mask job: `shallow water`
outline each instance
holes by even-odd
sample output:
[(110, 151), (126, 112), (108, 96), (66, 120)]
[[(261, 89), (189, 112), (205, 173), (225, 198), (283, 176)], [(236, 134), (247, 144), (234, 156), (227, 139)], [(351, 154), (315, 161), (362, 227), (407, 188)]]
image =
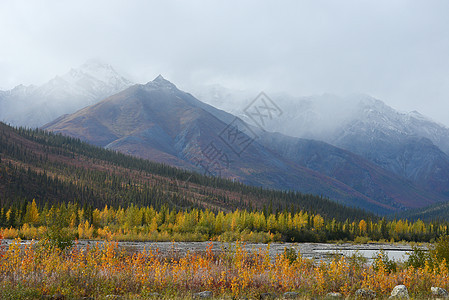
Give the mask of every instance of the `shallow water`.
[[(345, 249), (347, 250), (334, 250), (332, 253), (327, 250), (314, 250), (317, 252), (331, 254), (338, 254), (343, 255), (347, 257), (350, 257), (356, 254), (360, 255), (368, 259), (368, 262), (371, 262), (376, 255), (378, 254), (381, 249), (367, 249), (351, 250)], [(408, 253), (410, 253), (411, 249), (405, 250), (407, 249), (400, 249), (396, 250), (384, 250), (385, 255), (391, 260), (398, 262), (402, 262), (408, 259)]]
[[(282, 254), (285, 248), (293, 248), (303, 256), (303, 257), (316, 260), (323, 260), (328, 259), (337, 255), (351, 256), (357, 253), (371, 261), (373, 257), (381, 250), (384, 250), (388, 257), (396, 261), (404, 261), (407, 257), (407, 253), (412, 250), (410, 245), (400, 244), (348, 244), (304, 243), (279, 243), (263, 244), (241, 243), (242, 248), (247, 251), (256, 252), (260, 250), (266, 250), (269, 246), (269, 255), (273, 258), (278, 254)], [(157, 250), (162, 254), (173, 255), (184, 255), (188, 252), (205, 252), (211, 242), (118, 242), (119, 247), (131, 252), (135, 252), (152, 249)], [(212, 251), (217, 253), (224, 250), (231, 250), (235, 248), (236, 243), (212, 242), (213, 246)], [(96, 243), (103, 244), (104, 242), (82, 240), (77, 243), (78, 247), (94, 246)], [(3, 244), (10, 244), (13, 240), (4, 240)], [(30, 243), (32, 241), (22, 241), (23, 245)]]

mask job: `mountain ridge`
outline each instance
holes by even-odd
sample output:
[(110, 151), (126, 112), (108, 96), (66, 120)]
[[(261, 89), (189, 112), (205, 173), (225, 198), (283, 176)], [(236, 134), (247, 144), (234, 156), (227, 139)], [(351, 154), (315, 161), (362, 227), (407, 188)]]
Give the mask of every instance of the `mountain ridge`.
[[(437, 191), (446, 198), (449, 194), (449, 128), (430, 119), (415, 111), (407, 113), (397, 111), (380, 100), (362, 94), (358, 94), (342, 97), (331, 94), (298, 98), (286, 95), (275, 95), (274, 100), (285, 110), (283, 116), (267, 124), (267, 130), (281, 133), (291, 136), (322, 141), (364, 157), (379, 166), (430, 191)], [(234, 94), (223, 87), (221, 92), (209, 93), (203, 92), (205, 98), (209, 95), (210, 99), (202, 99), (211, 104), (217, 103), (223, 109), (236, 113), (247, 121), (251, 121), (241, 112), (244, 110), (235, 108), (235, 104), (242, 100), (241, 91)], [(230, 99), (228, 105), (225, 99), (221, 99), (222, 94)], [(213, 87), (214, 91), (219, 88)]]
[[(96, 145), (149, 159), (155, 159), (161, 162), (202, 171), (196, 160), (200, 157), (204, 158), (204, 150), (213, 142), (221, 149), (225, 149), (229, 146), (220, 139), (220, 132), (230, 124), (245, 125), (240, 119), (201, 102), (190, 94), (178, 90), (176, 86), (160, 76), (144, 85), (135, 85), (96, 104), (64, 117), (43, 127), (48, 130), (79, 138)], [(321, 194), (346, 204), (384, 213), (411, 207), (423, 206), (446, 200), (445, 198), (413, 187), (411, 195), (420, 201), (406, 203), (397, 195), (401, 190), (395, 190), (381, 182), (375, 182), (368, 178), (369, 183), (391, 196), (382, 199), (369, 197), (355, 188), (355, 184), (337, 174), (327, 174), (318, 168), (312, 169), (291, 157), (286, 156), (268, 144), (263, 144), (270, 138), (255, 139), (241, 156), (235, 155), (228, 149), (227, 155), (232, 156), (232, 164), (219, 175), (234, 178), (248, 184), (277, 188), (299, 190), (305, 193)], [(381, 174), (388, 174), (387, 178), (392, 178), (403, 186), (411, 187), (411, 184), (385, 171)], [(379, 175), (380, 171), (365, 161), (364, 166), (368, 173), (373, 172)], [(272, 134), (255, 129), (258, 134), (268, 135)], [(359, 159), (350, 159), (360, 165)], [(345, 161), (351, 161), (346, 156)]]

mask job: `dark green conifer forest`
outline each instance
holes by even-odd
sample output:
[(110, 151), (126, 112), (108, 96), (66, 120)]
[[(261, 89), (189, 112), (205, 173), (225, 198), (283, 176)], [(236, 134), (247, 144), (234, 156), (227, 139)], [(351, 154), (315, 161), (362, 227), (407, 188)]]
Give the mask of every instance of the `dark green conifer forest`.
[(67, 229), (80, 238), (103, 238), (108, 235), (120, 239), (159, 240), (198, 240), (219, 239), (230, 240), (245, 239), (257, 241), (309, 241), (352, 240), (359, 238), (392, 240), (429, 241), (447, 232), (447, 223), (381, 219), (360, 209), (349, 208), (319, 196), (303, 194), (293, 191), (277, 191), (251, 186), (221, 178), (214, 178), (92, 146), (79, 140), (35, 129), (14, 128), (0, 123), (0, 227), (10, 230), (10, 236), (39, 237), (51, 226), (51, 220), (57, 216)]

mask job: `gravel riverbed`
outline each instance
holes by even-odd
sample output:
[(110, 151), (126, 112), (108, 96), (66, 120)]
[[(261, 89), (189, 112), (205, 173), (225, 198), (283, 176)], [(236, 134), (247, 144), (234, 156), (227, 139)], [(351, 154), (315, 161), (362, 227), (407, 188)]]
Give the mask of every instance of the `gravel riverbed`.
[[(285, 248), (293, 248), (303, 256), (303, 257), (316, 260), (326, 259), (333, 255), (343, 255), (350, 256), (356, 252), (370, 260), (378, 251), (383, 250), (392, 259), (399, 261), (403, 260), (407, 257), (406, 253), (411, 251), (412, 247), (407, 244), (391, 244), (387, 243), (383, 244), (378, 243), (358, 244), (345, 243), (343, 244), (319, 243), (278, 243), (264, 244), (242, 243), (240, 244), (246, 251), (257, 252), (259, 249), (266, 250), (269, 245), (269, 253), (272, 258), (278, 254), (283, 252)], [(143, 251), (145, 249), (158, 250), (160, 254), (174, 255), (183, 255), (188, 252), (192, 253), (205, 251), (211, 242), (118, 242), (119, 247), (131, 252)], [(212, 251), (217, 253), (221, 251), (231, 250), (235, 247), (236, 243), (212, 242), (213, 246)], [(93, 246), (97, 243), (101, 244), (104, 242), (91, 240), (82, 240), (77, 243), (79, 247)], [(9, 245), (13, 240), (4, 240), (3, 245)], [(26, 240), (21, 242), (24, 245), (32, 242)]]

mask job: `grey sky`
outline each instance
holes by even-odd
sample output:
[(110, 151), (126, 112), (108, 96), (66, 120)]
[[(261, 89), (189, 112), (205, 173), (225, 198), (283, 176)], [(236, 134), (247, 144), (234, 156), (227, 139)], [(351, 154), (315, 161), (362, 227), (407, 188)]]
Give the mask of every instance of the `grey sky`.
[(371, 1), (356, 0), (352, 1), (93, 1), (15, 1), (1, 0), (0, 5), (0, 89), (9, 89), (18, 84), (40, 84), (81, 64), (89, 58), (98, 58), (111, 64), (137, 82), (147, 82), (160, 73), (182, 88), (187, 89), (193, 85), (219, 83), (230, 88), (284, 91), (300, 96), (327, 92), (340, 94), (367, 93), (400, 110), (417, 110), (449, 126), (449, 1), (403, 1), (399, 0)]

